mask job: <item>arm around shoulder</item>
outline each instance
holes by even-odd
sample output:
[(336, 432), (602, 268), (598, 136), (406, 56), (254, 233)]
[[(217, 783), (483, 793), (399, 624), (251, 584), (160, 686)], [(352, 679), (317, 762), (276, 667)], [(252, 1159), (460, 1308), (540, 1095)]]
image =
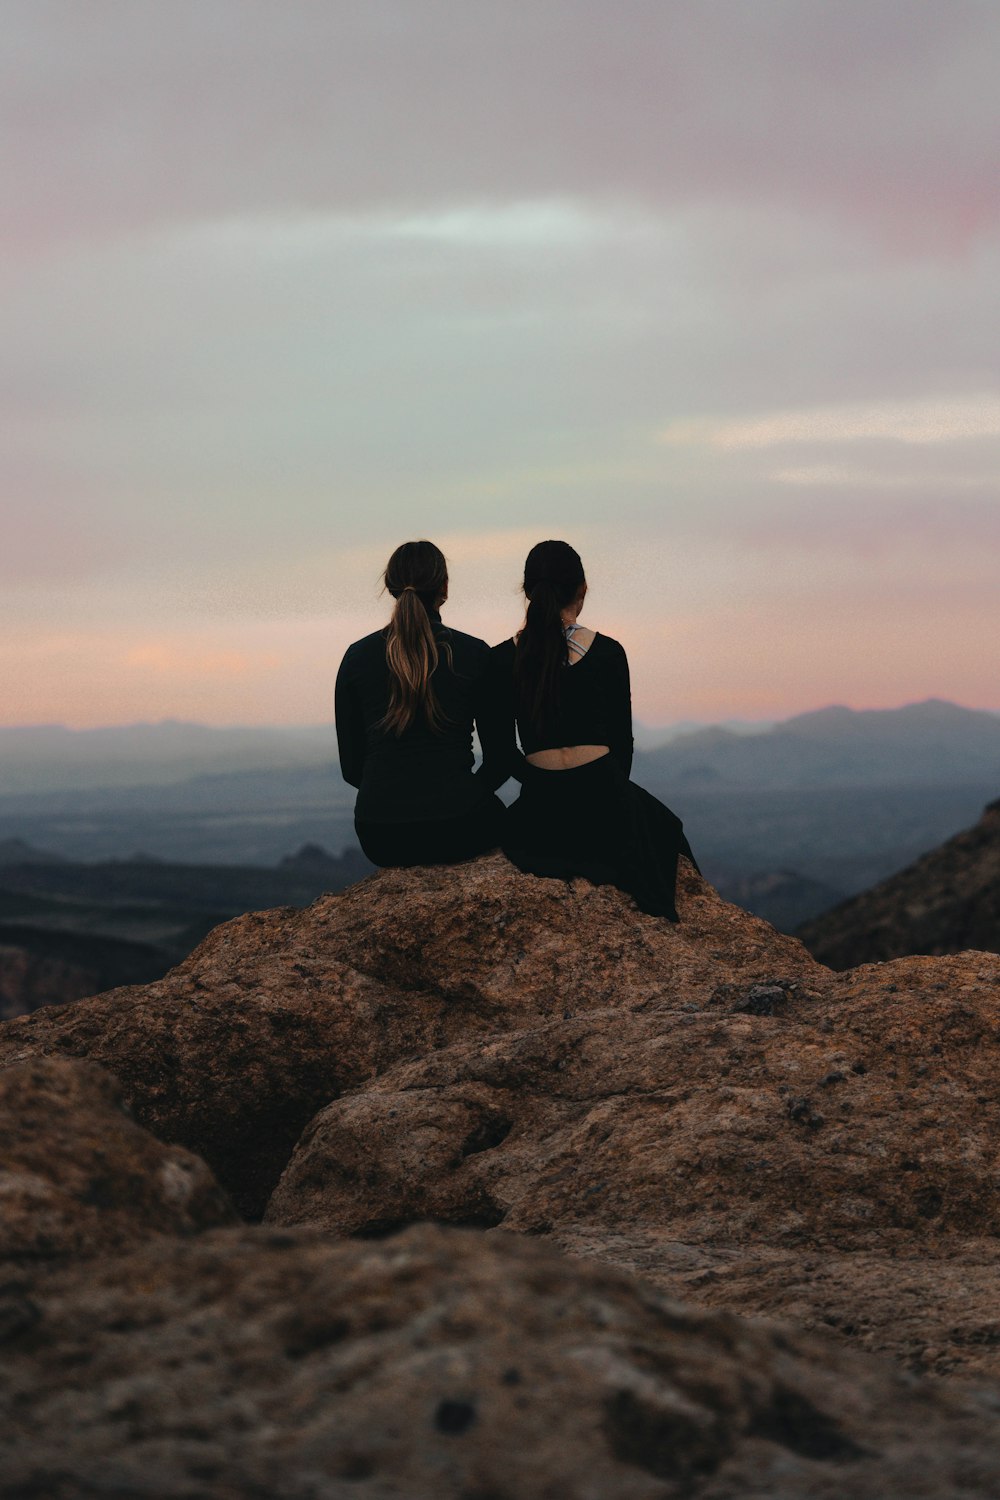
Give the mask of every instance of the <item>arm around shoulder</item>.
[(490, 650), (478, 687), (475, 719), (484, 761), (475, 775), (487, 791), (493, 792), (512, 776), (520, 778), (521, 757), (516, 744), (513, 681), (511, 667), (504, 644)]

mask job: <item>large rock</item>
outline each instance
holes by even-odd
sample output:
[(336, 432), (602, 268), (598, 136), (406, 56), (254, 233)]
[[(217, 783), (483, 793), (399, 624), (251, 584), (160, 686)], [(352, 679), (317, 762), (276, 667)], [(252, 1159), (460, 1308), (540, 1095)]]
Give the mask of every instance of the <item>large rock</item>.
[[(711, 1303), (826, 1325), (922, 1367), (1000, 1372), (1000, 1346), (991, 1291), (1000, 1218), (996, 1147), (1000, 1124), (1000, 958), (985, 953), (951, 958), (906, 960), (840, 975), (753, 985), (725, 984), (710, 993), (664, 991), (634, 1010), (604, 1009), (477, 1041), (460, 1042), (394, 1068), (323, 1110), (307, 1129), (270, 1203), (269, 1222), (310, 1224), (338, 1234), (378, 1234), (415, 1219), (492, 1226), (551, 1236), (568, 1248), (640, 1270), (673, 1291)], [(912, 1291), (897, 1294), (904, 1275)]]
[[(643, 915), (619, 892), (522, 877), (497, 856), (450, 869), (386, 872), (308, 910), (264, 913), (224, 925), (160, 985), (120, 991), (0, 1028), (0, 1060), (64, 1054), (96, 1057), (118, 1076), (140, 1122), (206, 1157), (246, 1211), (257, 1214), (286, 1166), (269, 1212), (272, 1222), (314, 1224), (329, 1233), (377, 1235), (419, 1218), (547, 1235), (576, 1253), (635, 1267), (667, 1288), (702, 1302), (828, 1326), (866, 1347), (889, 1349), (920, 1368), (1000, 1371), (1000, 1343), (991, 1298), (998, 1219), (995, 1174), (1000, 976), (995, 955), (905, 961), (835, 977), (794, 942), (722, 900), (687, 867), (681, 867), (679, 927)], [(892, 1294), (895, 1264), (906, 1296)]]
[(691, 1242), (760, 1239), (776, 1244), (905, 1250), (937, 1241), (944, 1234), (1000, 1234), (996, 1147), (1000, 1128), (1000, 959), (991, 954), (936, 960), (909, 959), (852, 973), (818, 997), (784, 985), (726, 988), (695, 1001), (668, 995), (636, 1011), (609, 1009), (479, 1041), (464, 1041), (393, 1069), (325, 1109), (306, 1132), (272, 1200), (269, 1216), (274, 1222), (314, 1222), (345, 1233), (365, 1232), (396, 1215), (459, 1220), (485, 1212), (508, 1227), (537, 1233), (570, 1224), (653, 1222)]
[(800, 927), (799, 934), (819, 960), (837, 969), (914, 954), (937, 955), (972, 949), (1000, 951), (1000, 800), (989, 804), (977, 825), (960, 833), (879, 884), (839, 904)]
[(206, 1159), (246, 1216), (259, 1215), (303, 1128), (323, 1105), (404, 1058), (420, 1057), (459, 1039), (481, 1038), (614, 1005), (624, 1010), (704, 1000), (720, 983), (748, 984), (775, 975), (808, 983), (825, 974), (798, 943), (723, 901), (687, 866), (681, 875), (681, 926), (643, 915), (618, 891), (522, 877), (500, 854), (455, 867), (381, 873), (341, 895), (325, 896), (305, 911), (282, 909), (245, 916), (216, 929), (188, 959), (158, 984), (121, 990), (14, 1021), (0, 1028), (0, 1063), (48, 1054), (91, 1058), (116, 1074), (138, 1119), (162, 1139), (184, 1145)]
[(94, 1064), (48, 1059), (36, 1060), (0, 1071), (0, 1260), (28, 1268), (58, 1259), (120, 1250), (156, 1234), (183, 1235), (235, 1221), (235, 1214), (203, 1161), (185, 1150), (160, 1143), (128, 1117), (122, 1106), (120, 1083)]
[(193, 1244), (158, 1242), (126, 1258), (94, 1264), (86, 1279), (55, 1278), (36, 1295), (34, 1321), (8, 1324), (0, 1373), (0, 1405), (7, 1415), (0, 1446), (5, 1496), (69, 1500), (96, 1495), (167, 1500), (281, 1496), (283, 1500), (403, 1500), (711, 1500), (920, 1497), (924, 1500), (990, 1500), (1000, 1489), (1000, 1416), (994, 1395), (917, 1381), (886, 1363), (834, 1350), (823, 1340), (682, 1308), (616, 1271), (574, 1263), (531, 1241), (422, 1227), (381, 1243), (330, 1243), (303, 1232), (218, 1231)]

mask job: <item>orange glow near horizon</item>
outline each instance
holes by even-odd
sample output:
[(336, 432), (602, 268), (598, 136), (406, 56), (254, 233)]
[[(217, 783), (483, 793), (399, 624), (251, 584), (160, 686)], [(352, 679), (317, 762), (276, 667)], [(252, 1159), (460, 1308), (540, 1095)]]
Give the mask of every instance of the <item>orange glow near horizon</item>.
[[(1000, 709), (991, 654), (985, 642), (971, 650), (979, 622), (957, 611), (934, 623), (919, 609), (900, 609), (888, 620), (873, 606), (846, 625), (835, 604), (789, 624), (783, 606), (758, 607), (751, 621), (737, 609), (652, 622), (620, 600), (617, 610), (594, 610), (589, 622), (622, 640), (631, 658), (635, 718), (652, 726), (687, 720), (780, 719), (834, 703), (856, 708), (886, 708), (935, 696), (979, 708)], [(379, 627), (387, 612), (380, 604), (363, 613), (293, 620), (210, 623), (146, 635), (98, 629), (4, 644), (0, 656), (6, 687), (4, 725), (56, 723), (79, 729), (173, 718), (217, 725), (294, 725), (330, 722), (336, 666), (350, 641)], [(462, 609), (457, 601), (445, 607), (446, 622), (495, 641), (517, 626), (514, 610)]]

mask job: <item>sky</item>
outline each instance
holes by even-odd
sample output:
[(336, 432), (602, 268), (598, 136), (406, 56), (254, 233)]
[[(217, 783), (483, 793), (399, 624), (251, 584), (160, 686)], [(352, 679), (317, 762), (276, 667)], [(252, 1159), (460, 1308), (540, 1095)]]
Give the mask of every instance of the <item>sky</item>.
[(932, 696), (1000, 710), (997, 616), (1000, 543), (1000, 107), (1000, 6), (984, 0), (602, 0), (324, 0), (0, 0), (0, 520), (0, 723), (89, 726), (179, 717), (214, 724), (329, 721), (334, 677), (345, 646), (388, 619), (379, 573), (398, 542), (427, 535), (451, 560), (448, 624), (497, 641), (519, 626), (522, 559), (534, 540), (561, 535), (581, 550), (591, 586), (583, 621), (621, 639), (630, 656), (636, 714), (648, 723), (778, 718), (833, 702), (881, 708)]

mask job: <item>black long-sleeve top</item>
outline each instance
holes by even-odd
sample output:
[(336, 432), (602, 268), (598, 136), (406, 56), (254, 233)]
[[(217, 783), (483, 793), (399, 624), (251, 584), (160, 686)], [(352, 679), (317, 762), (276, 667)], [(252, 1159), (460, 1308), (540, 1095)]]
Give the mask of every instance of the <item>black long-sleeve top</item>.
[[(629, 669), (625, 649), (612, 638), (597, 632), (585, 656), (560, 672), (558, 705), (545, 724), (537, 724), (516, 711), (513, 672), (516, 646), (512, 638), (493, 648), (493, 671), (496, 688), (498, 724), (516, 727), (524, 755), (547, 749), (579, 745), (606, 745), (627, 776), (630, 772), (634, 750)], [(516, 751), (509, 747), (506, 756), (516, 761)]]
[[(431, 616), (440, 658), (431, 679), (443, 722), (439, 731), (430, 727), (421, 713), (399, 737), (380, 726), (389, 704), (390, 675), (386, 660), (384, 629), (350, 645), (337, 675), (335, 705), (340, 764), (345, 781), (358, 788), (355, 818), (375, 823), (416, 822), (462, 816), (510, 777), (513, 761), (513, 726), (503, 723), (504, 708), (493, 687), (490, 647), (483, 640), (442, 626), (439, 617)], [(472, 734), (475, 723), (484, 759), (475, 773)]]

